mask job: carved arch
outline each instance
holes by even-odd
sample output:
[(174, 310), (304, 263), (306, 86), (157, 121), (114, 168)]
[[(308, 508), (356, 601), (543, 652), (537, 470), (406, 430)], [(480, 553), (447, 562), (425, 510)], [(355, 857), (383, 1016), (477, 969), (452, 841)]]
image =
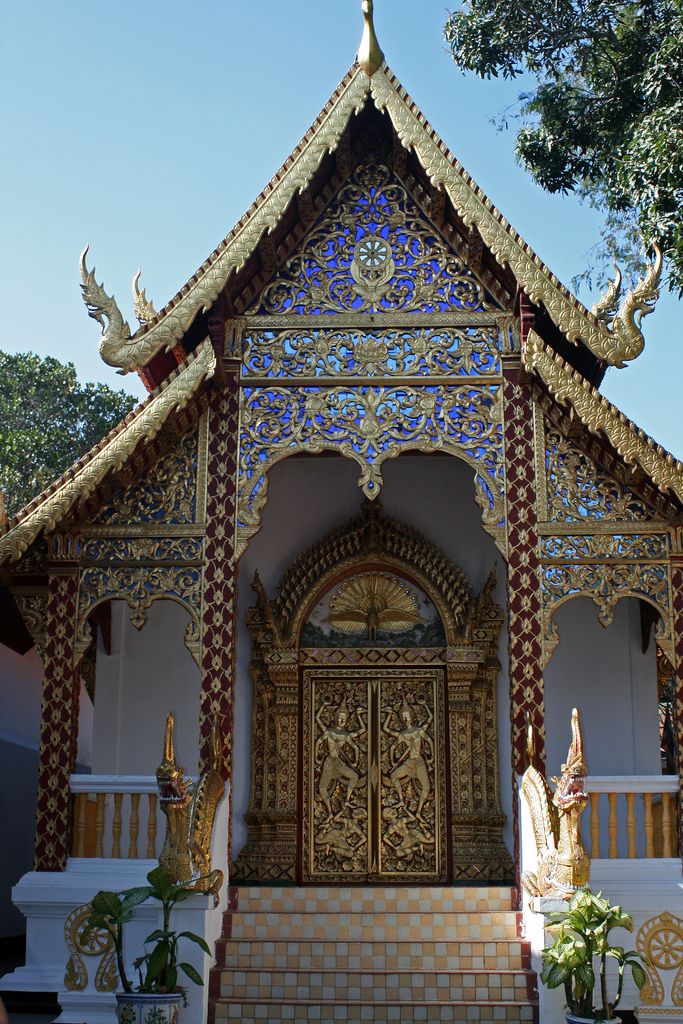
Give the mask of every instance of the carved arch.
[(184, 637), (184, 643), (196, 664), (200, 666), (200, 643), (201, 571), (194, 567), (138, 567), (110, 567), (105, 570), (90, 568), (82, 571), (79, 586), (75, 659), (77, 665), (91, 642), (90, 617), (95, 609), (104, 602), (117, 599), (125, 601), (129, 609), (132, 624), (139, 630), (145, 625), (149, 608), (158, 600), (169, 600), (180, 605), (190, 615)]
[[(358, 485), (369, 500), (376, 500), (381, 492), (383, 463), (400, 455), (417, 452), (449, 454), (463, 461), (474, 473), (474, 496), (482, 515), (482, 524), (504, 554), (505, 487), (504, 482), (502, 428), (497, 397), (487, 387), (467, 388), (469, 400), (476, 389), (478, 420), (472, 424), (471, 436), (467, 435), (467, 417), (459, 414), (453, 388), (439, 388), (436, 401), (442, 405), (452, 403), (449, 409), (436, 411), (420, 424), (420, 436), (396, 443), (395, 413), (387, 400), (387, 415), (382, 414), (382, 399), (391, 399), (390, 388), (382, 388), (377, 411), (370, 408), (360, 390), (354, 397), (361, 420), (360, 428), (345, 422), (334, 423), (332, 418), (319, 410), (310, 416), (306, 389), (288, 388), (286, 396), (287, 409), (277, 416), (278, 430), (283, 420), (302, 418), (304, 431), (269, 444), (262, 439), (263, 417), (278, 409), (278, 389), (264, 388), (257, 394), (266, 411), (259, 416), (256, 409), (247, 415), (248, 400), (242, 400), (236, 539), (236, 558), (242, 557), (250, 539), (260, 530), (262, 514), (268, 499), (268, 474), (275, 465), (292, 455), (317, 454), (328, 451), (353, 459), (361, 470)], [(377, 422), (376, 451), (362, 451), (368, 439), (363, 435), (375, 426), (364, 426), (373, 416)], [(412, 388), (411, 400), (419, 401), (420, 389)], [(259, 437), (249, 428), (252, 417), (258, 427)], [(481, 436), (481, 422), (486, 423), (486, 437)], [(457, 423), (458, 438), (453, 435)]]
[(449, 644), (455, 643), (462, 634), (472, 593), (469, 579), (441, 551), (414, 528), (384, 515), (378, 502), (365, 501), (361, 515), (332, 531), (301, 554), (283, 575), (272, 609), (283, 647), (296, 645), (308, 608), (340, 578), (361, 562), (376, 558), (378, 563), (409, 576), (426, 592), (439, 612)]
[[(283, 575), (276, 598), (270, 601), (257, 574), (254, 583), (258, 601), (246, 616), (253, 643), (250, 670), (253, 684), (251, 792), (247, 816), (249, 839), (232, 869), (235, 881), (296, 880), (305, 840), (300, 830), (301, 808), (306, 804), (299, 766), (307, 763), (306, 726), (309, 711), (307, 683), (312, 665), (330, 673), (405, 672), (407, 678), (431, 671), (443, 689), (442, 713), (448, 719), (442, 794), (448, 786), (450, 806), (443, 808), (451, 830), (447, 840), (449, 866), (441, 878), (502, 880), (512, 876), (512, 862), (502, 839), (503, 816), (499, 797), (496, 683), (499, 666), (496, 650), (504, 613), (493, 601), (494, 570), (478, 596), (473, 595), (468, 578), (439, 549), (412, 527), (384, 515), (378, 503), (366, 501), (361, 513), (304, 551)], [(420, 587), (435, 607), (444, 625), (446, 647), (350, 647), (320, 650), (300, 645), (302, 626), (318, 600), (342, 577), (387, 569)]]
[[(667, 590), (666, 601), (658, 600), (651, 595), (634, 589), (616, 589), (606, 597), (591, 589), (584, 588), (566, 594), (553, 602), (546, 604), (544, 599), (542, 640), (543, 644), (543, 667), (546, 668), (560, 640), (560, 632), (554, 617), (559, 608), (576, 598), (590, 598), (598, 610), (598, 620), (605, 629), (612, 624), (616, 605), (624, 598), (634, 598), (649, 605), (659, 616), (655, 626), (655, 640), (669, 660), (675, 656), (674, 647), (673, 628)], [(596, 566), (592, 568), (606, 568), (603, 566)]]

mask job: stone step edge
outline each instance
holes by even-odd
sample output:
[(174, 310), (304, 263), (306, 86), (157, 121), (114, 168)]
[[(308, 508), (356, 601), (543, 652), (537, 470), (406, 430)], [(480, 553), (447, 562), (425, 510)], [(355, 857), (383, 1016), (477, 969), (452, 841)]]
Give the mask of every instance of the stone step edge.
[(392, 999), (388, 1001), (380, 1000), (329, 1000), (317, 999), (313, 1000), (304, 998), (300, 1000), (289, 999), (285, 1000), (261, 998), (257, 999), (240, 999), (234, 1000), (227, 997), (216, 997), (213, 1001), (216, 1006), (308, 1006), (376, 1006), (384, 1008), (395, 1006), (399, 1007), (422, 1006), (430, 1007), (439, 1006), (467, 1007), (472, 1006), (499, 1007), (534, 1007), (538, 1005), (538, 999), (517, 1000), (400, 1000)]
[(250, 974), (261, 973), (286, 973), (300, 976), (304, 974), (343, 975), (355, 974), (368, 975), (401, 975), (405, 974), (416, 975), (446, 975), (452, 977), (487, 974), (492, 975), (536, 975), (532, 968), (484, 968), (480, 969), (472, 968), (455, 969), (441, 968), (391, 968), (387, 969), (375, 968), (360, 969), (346, 968), (314, 968), (306, 967), (299, 969), (288, 968), (230, 967), (215, 967), (211, 969), (221, 973), (237, 972)]

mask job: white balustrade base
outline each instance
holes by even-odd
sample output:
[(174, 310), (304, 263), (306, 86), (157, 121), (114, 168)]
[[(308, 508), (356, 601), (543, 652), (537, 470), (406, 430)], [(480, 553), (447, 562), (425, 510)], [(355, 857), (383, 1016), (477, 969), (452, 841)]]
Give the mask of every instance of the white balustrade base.
[[(117, 891), (146, 883), (146, 875), (159, 863), (154, 860), (128, 860), (85, 858), (69, 858), (65, 872), (28, 872), (12, 889), (12, 900), (26, 917), (26, 964), (2, 978), (2, 988), (7, 991), (35, 993), (56, 991), (62, 1012), (54, 1024), (115, 1024), (115, 1001), (113, 993), (98, 993), (93, 985), (99, 959), (95, 957), (83, 957), (88, 974), (88, 985), (82, 992), (66, 991), (64, 977), (69, 954), (64, 938), (64, 922), (74, 909), (88, 902), (101, 889)], [(181, 951), (183, 960), (193, 965), (205, 981), (203, 987), (188, 983), (188, 1007), (183, 1018), (192, 1024), (206, 1020), (208, 1001), (208, 975), (214, 961), (213, 950), (221, 929), (223, 912), (227, 901), (227, 865), (228, 797), (219, 804), (214, 829), (213, 867), (224, 871), (225, 881), (219, 905), (215, 908), (213, 895), (197, 894), (175, 908), (170, 922), (176, 931), (191, 931), (203, 937), (212, 951), (210, 957), (192, 943), (185, 944)], [(136, 908), (133, 920), (127, 925), (124, 938), (126, 958), (132, 979), (132, 962), (141, 952), (144, 938), (161, 923), (158, 904), (150, 901)]]
[[(591, 862), (589, 886), (594, 893), (602, 893), (614, 905), (620, 905), (633, 919), (633, 933), (618, 929), (612, 935), (612, 941), (629, 949), (635, 949), (637, 932), (645, 923), (665, 910), (683, 919), (683, 869), (680, 858), (596, 859)], [(564, 988), (549, 990), (540, 983), (541, 950), (554, 940), (545, 927), (547, 914), (566, 909), (566, 901), (546, 898), (530, 898), (525, 892), (523, 898), (524, 933), (531, 946), (532, 967), (539, 975), (539, 1018), (540, 1022), (564, 1020)], [(520, 833), (523, 871), (536, 871), (537, 862), (535, 845), (528, 808), (524, 799), (520, 797)], [(675, 1016), (667, 1017), (667, 1007), (650, 1008), (642, 1006), (637, 1012), (640, 1023), (683, 1021), (681, 1007), (675, 1011)], [(640, 1003), (640, 994), (627, 972), (620, 1009), (633, 1010)], [(616, 979), (610, 975), (610, 992), (616, 992)], [(610, 961), (608, 968), (611, 973), (615, 968)]]

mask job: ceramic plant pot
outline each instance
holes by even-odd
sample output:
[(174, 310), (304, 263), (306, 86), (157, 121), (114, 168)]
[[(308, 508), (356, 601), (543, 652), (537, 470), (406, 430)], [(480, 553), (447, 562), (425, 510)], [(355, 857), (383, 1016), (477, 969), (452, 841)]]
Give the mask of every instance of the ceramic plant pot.
[(120, 1024), (178, 1024), (179, 1014), (183, 1000), (182, 993), (164, 994), (154, 994), (136, 993), (130, 994), (118, 993), (116, 997), (117, 1003), (117, 1019)]
[(621, 1024), (620, 1019), (616, 1017), (601, 1021), (597, 1018), (593, 1017), (588, 1018), (571, 1014), (566, 1014), (566, 1020), (567, 1024)]

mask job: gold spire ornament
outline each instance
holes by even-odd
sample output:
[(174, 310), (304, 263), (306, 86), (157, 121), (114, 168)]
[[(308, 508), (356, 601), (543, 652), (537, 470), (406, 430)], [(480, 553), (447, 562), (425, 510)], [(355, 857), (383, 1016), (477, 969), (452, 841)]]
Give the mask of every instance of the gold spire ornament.
[(362, 0), (362, 9), (364, 20), (364, 29), (358, 52), (358, 62), (363, 71), (370, 77), (381, 67), (384, 60), (384, 55), (379, 44), (374, 27), (373, 12), (374, 5), (372, 0)]

